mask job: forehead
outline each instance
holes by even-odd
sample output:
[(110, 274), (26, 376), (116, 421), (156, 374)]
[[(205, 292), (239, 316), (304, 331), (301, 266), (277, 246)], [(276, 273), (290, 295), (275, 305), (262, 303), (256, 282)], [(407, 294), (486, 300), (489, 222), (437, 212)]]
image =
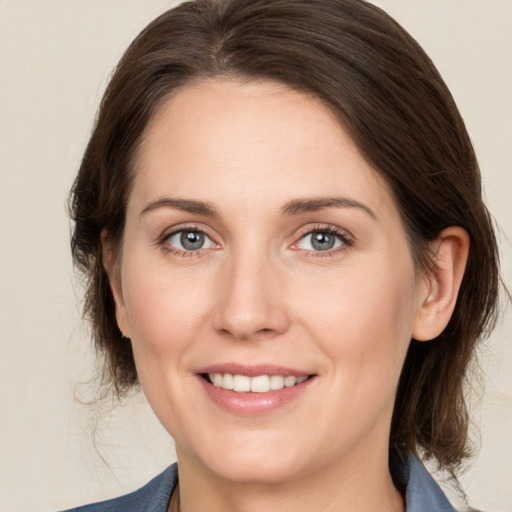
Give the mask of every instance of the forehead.
[(371, 199), (373, 203), (389, 202), (390, 196), (387, 186), (361, 155), (346, 132), (327, 107), (318, 99), (274, 82), (245, 82), (223, 79), (217, 79), (196, 83), (177, 90), (163, 103), (146, 129), (138, 154), (134, 189), (142, 201), (148, 201), (165, 192), (180, 196), (206, 196), (200, 199), (210, 200), (209, 193), (214, 191), (218, 198), (235, 194), (239, 203), (261, 205), (272, 200), (284, 202), (302, 196), (349, 195), (356, 199)]

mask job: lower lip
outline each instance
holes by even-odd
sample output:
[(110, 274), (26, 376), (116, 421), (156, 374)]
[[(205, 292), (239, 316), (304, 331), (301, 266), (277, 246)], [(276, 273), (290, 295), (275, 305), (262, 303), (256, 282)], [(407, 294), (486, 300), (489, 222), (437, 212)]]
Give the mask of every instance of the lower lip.
[(308, 389), (314, 378), (312, 377), (301, 383), (293, 386), (263, 393), (247, 392), (237, 392), (219, 387), (215, 386), (207, 381), (202, 377), (198, 375), (198, 378), (203, 388), (210, 400), (218, 406), (230, 412), (247, 416), (258, 415), (270, 412), (280, 408), (301, 396)]

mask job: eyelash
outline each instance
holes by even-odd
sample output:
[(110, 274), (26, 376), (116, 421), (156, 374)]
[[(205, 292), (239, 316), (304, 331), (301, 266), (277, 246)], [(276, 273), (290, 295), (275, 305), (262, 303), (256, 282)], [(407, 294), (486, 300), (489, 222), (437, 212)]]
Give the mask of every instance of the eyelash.
[[(323, 251), (304, 250), (307, 254), (316, 257), (331, 257), (340, 253), (355, 244), (354, 239), (344, 231), (331, 225), (315, 225), (313, 228), (309, 228), (302, 233), (296, 242), (292, 246), (297, 244), (307, 236), (316, 233), (323, 233), (335, 236), (342, 242), (340, 247)], [(165, 253), (183, 257), (190, 257), (199, 256), (207, 249), (189, 250), (184, 250), (178, 249), (167, 243), (171, 237), (182, 232), (190, 232), (199, 233), (209, 238), (215, 244), (211, 236), (203, 229), (197, 226), (191, 225), (189, 226), (183, 226), (169, 233), (165, 233), (157, 242)]]
[(311, 228), (309, 228), (301, 234), (298, 240), (292, 245), (296, 245), (307, 236), (316, 233), (323, 233), (335, 236), (341, 241), (341, 247), (323, 251), (318, 251), (306, 250), (307, 254), (316, 257), (331, 257), (339, 255), (339, 253), (344, 251), (353, 246), (355, 242), (354, 238), (345, 231), (330, 225), (322, 225), (318, 224)]
[(191, 225), (189, 226), (182, 226), (178, 229), (166, 233), (158, 240), (157, 244), (161, 246), (162, 250), (167, 254), (171, 254), (176, 256), (187, 257), (193, 257), (200, 256), (205, 249), (191, 250), (183, 250), (176, 248), (168, 243), (169, 239), (173, 236), (182, 232), (192, 232), (201, 234), (210, 239), (214, 244), (212, 237), (208, 234), (206, 230), (200, 228), (197, 226)]

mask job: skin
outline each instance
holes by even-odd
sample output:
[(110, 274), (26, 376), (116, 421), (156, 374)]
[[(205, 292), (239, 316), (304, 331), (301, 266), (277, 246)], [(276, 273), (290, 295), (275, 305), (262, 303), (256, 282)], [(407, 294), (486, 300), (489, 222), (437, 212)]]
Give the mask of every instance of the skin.
[[(435, 244), (437, 270), (428, 276), (420, 276), (414, 266), (400, 214), (385, 183), (367, 163), (341, 127), (320, 101), (272, 82), (239, 82), (220, 78), (188, 86), (170, 96), (147, 128), (137, 161), (135, 179), (128, 203), (125, 231), (120, 258), (116, 260), (105, 236), (105, 265), (110, 275), (120, 329), (132, 342), (138, 374), (149, 403), (175, 441), (179, 464), (181, 511), (323, 510), (404, 511), (403, 499), (393, 485), (388, 468), (388, 444), (391, 418), (398, 379), (411, 337), (428, 340), (440, 333), (451, 316), (470, 244), (462, 228), (447, 228)], [(274, 364), (301, 370), (315, 376), (294, 400), (265, 414), (243, 415), (218, 407), (205, 393), (197, 375), (198, 368), (222, 362)], [(342, 197), (346, 203), (306, 211), (282, 212), (294, 200)], [(207, 243), (198, 251), (186, 251), (172, 234), (184, 229), (205, 231)], [(335, 248), (325, 251), (314, 250), (309, 233), (335, 228)], [(215, 216), (169, 206), (168, 200), (201, 201), (217, 211)]]

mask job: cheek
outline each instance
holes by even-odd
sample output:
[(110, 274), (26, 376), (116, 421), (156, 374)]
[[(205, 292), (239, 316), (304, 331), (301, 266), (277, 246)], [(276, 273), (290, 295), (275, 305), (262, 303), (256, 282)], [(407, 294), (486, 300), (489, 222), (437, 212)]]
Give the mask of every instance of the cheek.
[(196, 275), (185, 275), (181, 272), (171, 272), (167, 263), (147, 265), (147, 259), (137, 255), (135, 249), (124, 263), (123, 284), (126, 310), (132, 336), (132, 344), (137, 372), (144, 393), (156, 415), (169, 432), (189, 431), (192, 426), (187, 424), (187, 415), (183, 412), (184, 398), (188, 392), (187, 386), (190, 378), (190, 355), (198, 343), (202, 346), (206, 336), (204, 330), (208, 304), (209, 288), (203, 280)]
[(198, 335), (197, 331), (203, 323), (210, 297), (208, 282), (199, 275), (185, 272), (172, 272), (165, 263), (161, 264), (144, 265), (136, 254), (124, 264), (123, 283), (123, 291), (127, 315), (135, 345), (140, 347), (140, 352), (152, 353), (156, 356), (172, 355), (190, 343)]
[(302, 318), (309, 319), (303, 325), (317, 341), (324, 353), (328, 355), (335, 369), (334, 373), (341, 379), (349, 379), (353, 383), (369, 383), (372, 379), (396, 384), (410, 340), (415, 307), (415, 277), (413, 265), (406, 262), (397, 268), (391, 261), (387, 264), (381, 260), (380, 264), (364, 265), (358, 268), (345, 269), (340, 275), (320, 283), (314, 296), (305, 288), (302, 296)]

